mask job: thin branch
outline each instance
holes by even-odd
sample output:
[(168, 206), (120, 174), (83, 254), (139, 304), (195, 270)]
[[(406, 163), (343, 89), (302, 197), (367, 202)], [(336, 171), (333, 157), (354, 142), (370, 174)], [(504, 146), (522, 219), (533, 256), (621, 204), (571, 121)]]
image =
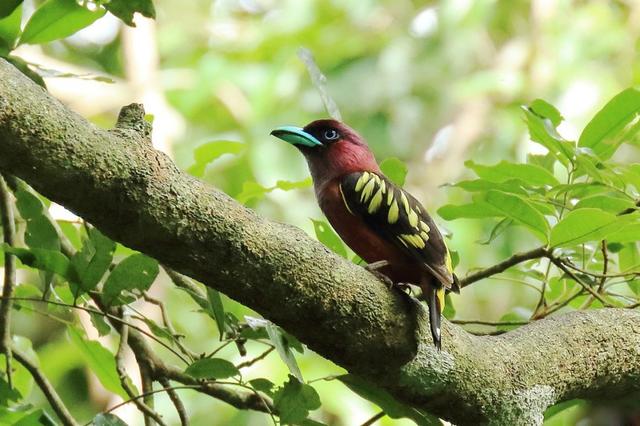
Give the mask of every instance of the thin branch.
[(186, 411), (185, 407), (177, 393), (175, 389), (171, 385), (169, 380), (164, 377), (158, 377), (158, 381), (163, 387), (166, 391), (174, 406), (175, 407), (181, 422), (181, 426), (189, 426), (189, 418)]
[[(153, 368), (150, 362), (145, 358), (136, 356), (136, 360), (138, 361), (143, 395), (145, 396), (142, 399), (145, 405), (147, 405), (152, 410), (154, 409), (155, 401), (153, 390)], [(154, 418), (145, 416), (145, 426), (155, 426)]]
[(53, 386), (42, 372), (38, 366), (29, 359), (27, 355), (21, 352), (17, 347), (13, 346), (12, 349), (14, 357), (19, 363), (27, 369), (45, 396), (62, 423), (66, 426), (77, 426), (78, 424), (66, 407)]
[(180, 337), (173, 326), (167, 313), (166, 308), (163, 302), (157, 299), (156, 299), (144, 292), (142, 295), (145, 301), (155, 305), (159, 308), (164, 325), (172, 336), (174, 337), (173, 341), (183, 354), (193, 360), (198, 358), (198, 355), (193, 352), (183, 345), (179, 338)]
[(561, 259), (554, 256), (549, 252), (547, 255), (551, 262), (559, 268), (566, 274), (580, 285), (585, 290), (598, 300), (605, 306), (610, 307), (611, 305), (599, 294), (590, 286), (584, 282), (578, 277), (568, 268), (564, 264)]
[(377, 421), (381, 419), (386, 415), (384, 411), (381, 411), (360, 425), (363, 426), (370, 426), (377, 422)]
[[(101, 413), (106, 414), (114, 411), (121, 407), (122, 407), (137, 400), (142, 399), (151, 395), (164, 392), (168, 392), (168, 389), (163, 387), (164, 388), (153, 390), (147, 393), (142, 393), (128, 400), (123, 401), (111, 407), (107, 410)], [(198, 386), (190, 385), (181, 385), (177, 386), (174, 386), (169, 389), (175, 390), (184, 389), (196, 389)], [(90, 422), (84, 425), (89, 426), (93, 423)]]
[(159, 413), (156, 412), (141, 400), (137, 398), (135, 393), (131, 385), (131, 380), (126, 371), (125, 358), (125, 349), (127, 345), (128, 335), (128, 329), (127, 325), (123, 323), (120, 328), (120, 343), (115, 357), (116, 363), (116, 369), (118, 373), (121, 385), (127, 394), (132, 400), (136, 406), (144, 415), (145, 419), (148, 417), (153, 419), (161, 425), (166, 426)]
[(239, 369), (248, 367), (265, 358), (275, 349), (275, 346), (272, 346), (265, 351), (260, 355), (250, 360), (240, 363), (235, 367)]
[(475, 282), (499, 273), (503, 272), (509, 268), (523, 262), (534, 259), (545, 257), (547, 253), (547, 249), (544, 247), (538, 247), (538, 248), (525, 252), (515, 254), (503, 261), (490, 267), (481, 270), (468, 275), (460, 280), (460, 286), (465, 287)]
[[(2, 293), (2, 299), (0, 302), (0, 349), (5, 356), (5, 369), (9, 388), (13, 388), (11, 364), (12, 357), (11, 344), (11, 318), (12, 302), (11, 298), (16, 284), (16, 261), (13, 255), (5, 251), (4, 256), (4, 279)], [(4, 242), (10, 246), (15, 246), (15, 225), (13, 207), (13, 202), (11, 198), (10, 192), (4, 177), (0, 174), (0, 211)]]
[(188, 385), (193, 385), (193, 388), (200, 392), (222, 400), (237, 408), (244, 409), (250, 409), (263, 412), (271, 413), (275, 412), (272, 400), (267, 396), (252, 389), (250, 393), (242, 393), (234, 391), (218, 383), (207, 381), (202, 381), (194, 378), (173, 367), (164, 365), (159, 367), (155, 374), (177, 382)]
[(186, 364), (190, 364), (190, 362), (185, 359), (177, 352), (172, 348), (152, 334), (143, 329), (135, 324), (127, 322), (113, 313), (105, 312), (100, 309), (95, 309), (79, 305), (74, 305), (51, 300), (44, 300), (40, 298), (20, 297), (12, 297), (12, 301), (25, 301), (49, 304), (53, 305), (66, 307), (72, 309), (76, 309), (106, 317), (111, 321), (114, 321), (118, 324), (126, 323), (127, 326), (138, 331), (156, 342), (175, 355)]

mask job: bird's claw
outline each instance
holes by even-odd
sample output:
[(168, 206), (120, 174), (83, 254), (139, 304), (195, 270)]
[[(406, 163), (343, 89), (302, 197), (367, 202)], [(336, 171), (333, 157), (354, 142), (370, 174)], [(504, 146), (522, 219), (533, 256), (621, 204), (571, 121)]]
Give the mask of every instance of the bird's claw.
[(378, 270), (389, 265), (389, 262), (385, 260), (375, 262), (365, 265), (365, 269), (368, 271), (381, 281), (387, 285), (390, 290), (395, 287), (396, 288), (403, 292), (407, 292), (411, 295), (411, 289), (410, 285), (403, 283), (395, 283), (387, 276), (383, 273)]

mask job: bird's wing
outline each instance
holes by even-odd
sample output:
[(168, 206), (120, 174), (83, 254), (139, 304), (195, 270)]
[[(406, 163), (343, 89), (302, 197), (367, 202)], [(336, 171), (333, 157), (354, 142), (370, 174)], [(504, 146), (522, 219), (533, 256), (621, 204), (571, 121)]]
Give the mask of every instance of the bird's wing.
[(454, 278), (450, 254), (441, 234), (432, 219), (419, 202), (407, 192), (395, 185), (382, 175), (370, 172), (354, 172), (344, 177), (340, 184), (340, 189), (343, 200), (348, 210), (353, 214), (361, 217), (366, 224), (374, 231), (395, 245), (406, 254), (419, 262), (446, 288), (451, 288), (454, 283)]

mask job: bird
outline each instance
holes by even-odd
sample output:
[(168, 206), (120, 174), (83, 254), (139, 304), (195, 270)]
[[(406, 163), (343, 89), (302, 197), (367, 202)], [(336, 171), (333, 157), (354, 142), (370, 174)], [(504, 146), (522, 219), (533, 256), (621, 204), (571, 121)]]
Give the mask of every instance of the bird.
[(459, 291), (459, 281), (453, 270), (451, 254), (443, 237), (433, 220), (419, 201), (384, 175), (366, 141), (354, 130), (342, 122), (332, 119), (320, 119), (312, 122), (302, 128), (294, 126), (284, 126), (273, 129), (271, 135), (295, 146), (306, 159), (313, 182), (315, 194), (320, 208), (336, 232), (351, 249), (367, 263), (368, 269), (384, 280), (401, 287), (411, 283), (420, 287), (429, 307), (430, 330), (435, 347), (441, 351), (441, 318), (444, 307), (446, 291)]

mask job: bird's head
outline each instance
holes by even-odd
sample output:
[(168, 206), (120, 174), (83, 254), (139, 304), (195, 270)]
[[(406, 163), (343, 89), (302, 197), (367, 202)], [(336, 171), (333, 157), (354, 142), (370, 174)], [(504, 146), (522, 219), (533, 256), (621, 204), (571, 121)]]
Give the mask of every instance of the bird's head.
[(333, 119), (322, 119), (311, 122), (303, 128), (291, 126), (285, 126), (274, 129), (270, 134), (293, 145), (300, 150), (307, 160), (313, 179), (316, 185), (320, 184), (356, 171), (364, 171), (379, 172), (379, 168), (373, 154), (362, 137), (345, 124)]

